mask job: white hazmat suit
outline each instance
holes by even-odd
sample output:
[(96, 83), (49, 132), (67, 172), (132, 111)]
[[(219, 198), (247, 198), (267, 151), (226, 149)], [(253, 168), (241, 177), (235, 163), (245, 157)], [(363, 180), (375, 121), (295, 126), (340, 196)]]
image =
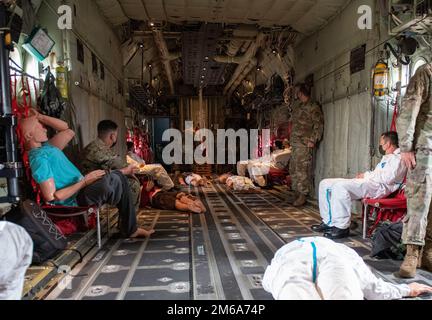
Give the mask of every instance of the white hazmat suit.
[(377, 199), (385, 197), (398, 190), (402, 184), (408, 171), (401, 161), (401, 154), (399, 148), (392, 154), (384, 156), (374, 171), (366, 172), (363, 179), (326, 179), (321, 182), (319, 188), (319, 202), (320, 212), (323, 222), (330, 227), (336, 227), (340, 229), (348, 229), (350, 226), (352, 201), (366, 198)]
[(33, 248), (33, 241), (27, 232), (21, 227), (8, 222), (0, 221), (0, 300), (20, 300), (22, 296), (26, 270), (32, 262)]
[(274, 299), (279, 300), (387, 300), (399, 299), (409, 296), (411, 290), (408, 285), (394, 285), (376, 277), (358, 254), (347, 246), (322, 237), (313, 237), (298, 240), (286, 245), (279, 250), (264, 274), (263, 285), (264, 289), (273, 295)]
[(255, 160), (241, 161), (237, 163), (237, 171), (240, 176), (246, 176), (246, 169), (249, 173), (249, 175), (253, 181), (257, 183), (261, 188), (266, 186), (264, 175), (268, 175), (271, 169), (278, 170), (284, 170), (288, 166), (291, 156), (291, 149), (287, 148), (289, 149), (279, 150), (274, 152), (269, 156), (261, 158)]

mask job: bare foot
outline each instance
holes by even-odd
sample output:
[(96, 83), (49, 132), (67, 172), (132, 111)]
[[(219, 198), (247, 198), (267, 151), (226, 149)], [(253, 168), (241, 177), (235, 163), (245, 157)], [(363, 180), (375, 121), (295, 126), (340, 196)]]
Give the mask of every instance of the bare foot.
[(136, 232), (129, 237), (132, 238), (141, 238), (150, 237), (154, 232), (155, 234), (155, 230), (148, 230), (140, 228), (138, 228)]
[(202, 209), (198, 206), (194, 204), (190, 204), (188, 207), (190, 211), (191, 210), (193, 213), (197, 213), (198, 214), (202, 213)]
[(195, 203), (196, 206), (200, 207), (202, 211), (200, 212), (204, 213), (206, 212), (206, 208), (203, 203), (199, 200), (196, 200)]

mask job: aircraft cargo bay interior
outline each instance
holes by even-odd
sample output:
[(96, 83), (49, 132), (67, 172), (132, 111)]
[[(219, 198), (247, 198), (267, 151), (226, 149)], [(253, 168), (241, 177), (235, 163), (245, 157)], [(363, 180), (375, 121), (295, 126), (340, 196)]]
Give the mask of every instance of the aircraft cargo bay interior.
[(0, 11), (0, 300), (47, 300), (256, 301), (287, 300), (432, 300), (432, 0), (1, 0)]

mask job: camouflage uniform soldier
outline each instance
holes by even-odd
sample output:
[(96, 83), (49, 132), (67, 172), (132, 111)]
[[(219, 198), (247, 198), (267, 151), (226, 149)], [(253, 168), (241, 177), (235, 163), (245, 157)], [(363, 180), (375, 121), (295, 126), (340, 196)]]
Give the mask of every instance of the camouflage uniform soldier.
[(408, 212), (404, 222), (403, 241), (407, 246), (407, 253), (399, 272), (400, 276), (408, 278), (414, 277), (421, 258), (421, 248), (424, 247), (422, 263), (425, 268), (432, 272), (432, 216), (431, 212), (432, 184), (432, 103), (431, 97), (432, 91), (432, 64), (427, 64), (419, 69), (411, 80), (404, 98), (397, 124), (403, 161), (409, 169), (407, 184)]
[(292, 187), (295, 194), (295, 200), (292, 201), (294, 206), (303, 206), (311, 190), (311, 172), (312, 168), (313, 152), (316, 145), (321, 139), (324, 131), (324, 123), (323, 114), (319, 105), (311, 101), (311, 96), (310, 89), (303, 84), (298, 87), (298, 96), (300, 103), (293, 108), (291, 120), (292, 122), (292, 132), (291, 136), (292, 156), (290, 163), (290, 173), (292, 180)]
[(123, 174), (127, 176), (135, 208), (138, 210), (140, 201), (141, 187), (139, 180), (133, 175), (135, 166), (129, 166), (125, 159), (124, 159), (114, 152), (113, 147), (117, 144), (118, 128), (117, 124), (109, 120), (106, 120), (99, 123), (98, 128), (98, 138), (89, 144), (84, 150), (83, 159), (81, 163), (81, 168), (83, 173), (86, 174), (95, 170), (120, 170)]

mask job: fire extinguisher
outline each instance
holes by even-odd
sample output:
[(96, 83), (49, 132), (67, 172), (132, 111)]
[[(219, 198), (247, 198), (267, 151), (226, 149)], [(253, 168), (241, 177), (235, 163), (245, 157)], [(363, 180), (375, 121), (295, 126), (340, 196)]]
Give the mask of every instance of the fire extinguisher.
[(68, 98), (68, 90), (67, 75), (68, 71), (66, 67), (64, 66), (63, 62), (58, 62), (58, 66), (56, 69), (56, 85), (63, 99), (67, 100)]
[(388, 92), (388, 87), (389, 71), (388, 66), (383, 60), (379, 60), (376, 65), (374, 69), (373, 79), (374, 93), (375, 96), (383, 96), (387, 94)]

